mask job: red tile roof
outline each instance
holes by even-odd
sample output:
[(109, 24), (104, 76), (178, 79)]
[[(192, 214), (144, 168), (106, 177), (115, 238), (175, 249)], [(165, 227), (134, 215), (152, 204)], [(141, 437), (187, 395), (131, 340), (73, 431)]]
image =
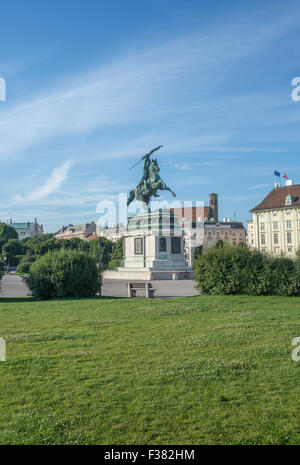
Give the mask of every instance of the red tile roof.
[[(250, 210), (252, 212), (263, 210), (267, 210), (281, 208), (291, 208), (296, 206), (300, 207), (300, 185), (294, 185), (292, 186), (287, 186), (283, 187), (275, 188), (266, 196), (262, 202), (260, 202), (257, 206)], [(289, 206), (285, 205), (286, 198), (289, 194), (294, 198), (294, 202)]]
[(92, 240), (97, 238), (97, 234), (95, 233), (92, 234), (84, 238), (86, 240)]

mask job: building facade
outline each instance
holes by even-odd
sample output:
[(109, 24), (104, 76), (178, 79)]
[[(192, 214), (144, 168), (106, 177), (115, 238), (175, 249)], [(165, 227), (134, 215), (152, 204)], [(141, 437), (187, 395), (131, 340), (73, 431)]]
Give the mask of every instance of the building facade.
[(13, 222), (12, 218), (10, 221), (10, 226), (14, 227), (16, 230), (18, 234), (19, 239), (30, 238), (31, 238), (37, 235), (40, 236), (43, 234), (43, 225), (38, 225), (36, 217), (34, 222)]
[(266, 196), (264, 200), (251, 210), (252, 216), (252, 220), (248, 221), (248, 246), (262, 251), (277, 255), (282, 253), (289, 257), (294, 257), (296, 252), (300, 247), (300, 185), (293, 185), (292, 181), (287, 181), (284, 187), (277, 186)]
[(205, 248), (208, 247), (212, 247), (220, 240), (233, 246), (241, 243), (246, 244), (246, 230), (241, 222), (232, 221), (224, 218), (223, 221), (217, 222), (212, 220), (203, 222), (190, 223), (184, 226), (185, 256), (189, 264), (192, 265), (195, 248), (201, 245)]
[(74, 225), (70, 224), (67, 226), (62, 226), (62, 228), (54, 235), (58, 239), (68, 239), (75, 238), (86, 239), (90, 236), (96, 233), (96, 225), (94, 222), (90, 222), (92, 223), (88, 223), (79, 225)]

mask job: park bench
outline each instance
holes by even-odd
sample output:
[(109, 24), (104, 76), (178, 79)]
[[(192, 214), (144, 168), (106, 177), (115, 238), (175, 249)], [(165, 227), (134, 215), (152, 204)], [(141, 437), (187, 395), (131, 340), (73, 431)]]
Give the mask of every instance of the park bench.
[(147, 298), (153, 298), (156, 289), (153, 288), (151, 283), (149, 282), (128, 282), (127, 285), (128, 293), (128, 297), (136, 297), (137, 290), (144, 290), (145, 288), (145, 294)]

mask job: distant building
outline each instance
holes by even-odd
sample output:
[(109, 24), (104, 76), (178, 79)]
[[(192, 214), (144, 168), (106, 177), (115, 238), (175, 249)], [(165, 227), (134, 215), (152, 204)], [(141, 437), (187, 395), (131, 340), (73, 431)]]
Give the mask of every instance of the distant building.
[(96, 225), (94, 222), (90, 222), (92, 223), (88, 223), (79, 225), (74, 225), (70, 224), (67, 226), (62, 226), (62, 228), (54, 235), (58, 239), (68, 239), (75, 238), (86, 239), (90, 236), (94, 234), (96, 231)]
[(218, 194), (212, 192), (209, 196), (209, 206), (177, 208), (172, 209), (177, 216), (183, 230), (185, 242), (185, 256), (189, 265), (192, 265), (195, 248), (201, 245), (205, 247), (209, 247), (215, 245), (219, 240), (234, 245), (240, 243), (246, 243), (246, 231), (242, 223), (225, 219), (219, 222), (218, 203)]
[(236, 245), (240, 243), (246, 243), (246, 230), (242, 222), (234, 222), (229, 219), (223, 219), (223, 222), (204, 222), (204, 245), (209, 247), (214, 245), (220, 240), (227, 243), (231, 245)]
[(114, 242), (115, 242), (124, 236), (127, 232), (127, 227), (122, 224), (119, 224), (104, 228), (101, 226), (97, 226), (97, 230), (96, 231), (98, 237), (104, 237)]
[(293, 185), (293, 180), (288, 180), (283, 188), (277, 183), (274, 189), (255, 207), (250, 211), (252, 214), (252, 220), (248, 221), (248, 245), (253, 248), (273, 254), (279, 254), (283, 253), (290, 257), (294, 257), (296, 252), (300, 247), (300, 185)]
[(12, 218), (10, 221), (10, 226), (14, 227), (16, 230), (18, 234), (19, 239), (30, 238), (31, 238), (37, 235), (40, 236), (43, 234), (43, 225), (38, 225), (36, 217), (34, 222), (13, 222)]
[(218, 222), (209, 220), (202, 222), (190, 223), (184, 225), (184, 230), (185, 248), (186, 258), (189, 264), (192, 265), (195, 248), (201, 245), (205, 248), (214, 246), (220, 240), (231, 245), (236, 245), (241, 243), (246, 244), (246, 230), (241, 222), (232, 221), (224, 218), (223, 221)]
[(218, 222), (218, 194), (213, 193), (209, 195), (209, 206), (199, 206), (176, 208), (171, 209), (178, 218), (179, 223), (202, 221), (213, 220)]

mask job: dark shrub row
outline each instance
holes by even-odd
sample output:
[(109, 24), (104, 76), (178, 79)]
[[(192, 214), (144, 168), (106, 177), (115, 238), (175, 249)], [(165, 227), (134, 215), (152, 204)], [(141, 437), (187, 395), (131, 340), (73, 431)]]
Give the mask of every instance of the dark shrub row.
[(221, 244), (212, 248), (208, 248), (200, 255), (195, 258), (194, 265), (195, 276), (199, 288), (203, 294), (237, 294), (260, 295), (272, 295), (293, 296), (300, 295), (300, 274), (299, 259), (293, 260), (282, 256), (276, 258), (254, 250), (250, 250), (244, 245), (232, 246), (225, 244)]

